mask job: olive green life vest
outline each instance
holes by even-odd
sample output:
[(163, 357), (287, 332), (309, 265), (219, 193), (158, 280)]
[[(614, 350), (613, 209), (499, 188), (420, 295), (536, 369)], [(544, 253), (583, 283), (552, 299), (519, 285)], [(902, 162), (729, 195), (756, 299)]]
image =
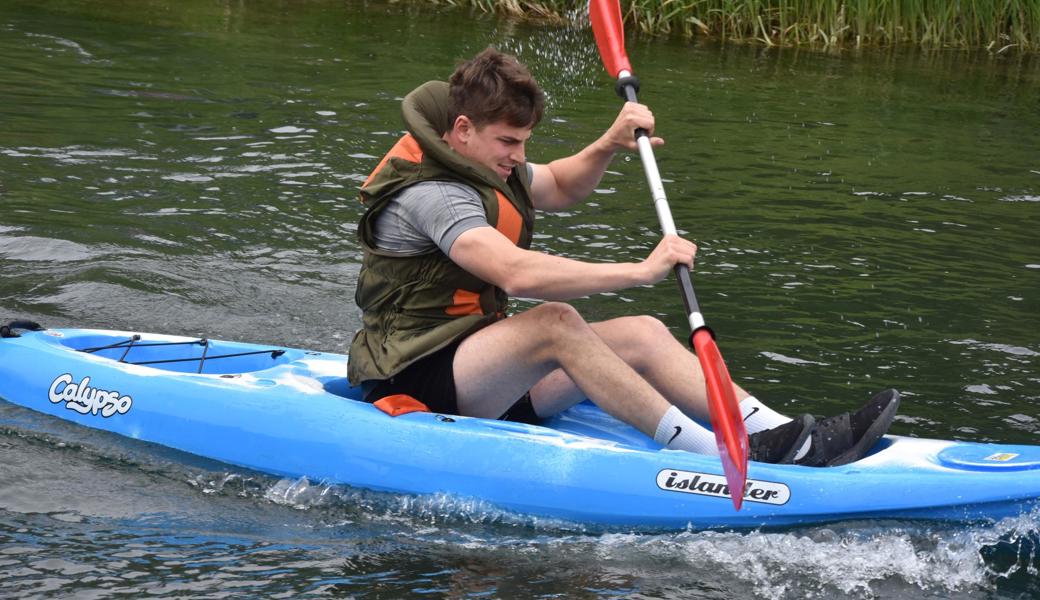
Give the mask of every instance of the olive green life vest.
[(406, 187), (424, 181), (463, 182), (479, 192), (489, 224), (521, 248), (529, 248), (532, 238), (534, 215), (526, 166), (517, 167), (505, 182), (491, 170), (454, 152), (441, 135), (452, 127), (447, 82), (430, 81), (408, 94), (401, 107), (408, 132), (384, 157), (361, 188), (361, 201), (368, 207), (357, 228), (364, 255), (355, 297), (362, 312), (363, 327), (354, 336), (350, 349), (348, 375), (351, 384), (389, 378), (416, 361), (504, 316), (509, 301), (504, 291), (468, 273), (437, 248), (421, 255), (404, 257), (376, 249), (373, 234), (375, 219), (394, 195)]

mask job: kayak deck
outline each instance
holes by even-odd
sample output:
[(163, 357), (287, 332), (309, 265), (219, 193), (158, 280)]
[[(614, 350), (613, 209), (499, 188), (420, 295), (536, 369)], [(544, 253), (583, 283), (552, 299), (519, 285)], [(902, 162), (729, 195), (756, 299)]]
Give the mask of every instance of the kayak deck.
[(275, 348), (258, 350), (255, 345), (210, 340), (206, 338), (170, 340), (144, 340), (140, 334), (125, 335), (95, 334), (62, 339), (62, 345), (78, 351), (133, 365), (145, 365), (162, 370), (183, 373), (210, 374), (238, 374), (259, 371), (292, 361), (301, 352)]

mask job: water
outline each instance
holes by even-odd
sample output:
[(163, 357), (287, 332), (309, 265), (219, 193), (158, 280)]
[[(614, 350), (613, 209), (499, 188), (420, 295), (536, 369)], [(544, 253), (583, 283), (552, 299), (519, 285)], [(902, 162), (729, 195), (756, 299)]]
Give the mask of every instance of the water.
[[(0, 2), (0, 319), (31, 318), (50, 326), (85, 326), (195, 335), (343, 352), (360, 320), (352, 300), (359, 262), (356, 188), (400, 132), (399, 100), (419, 82), (447, 76), (455, 62), (491, 43), (520, 55), (547, 89), (550, 110), (528, 149), (533, 160), (548, 160), (576, 150), (607, 127), (618, 105), (586, 29), (512, 22), (462, 10), (352, 2)], [(701, 245), (694, 283), (732, 373), (760, 397), (783, 410), (833, 414), (890, 385), (905, 392), (896, 434), (1034, 444), (1040, 431), (1040, 154), (1040, 69), (1034, 57), (953, 52), (828, 54), (635, 38), (628, 49), (667, 144), (657, 153), (677, 224)], [(869, 522), (756, 533), (606, 533), (504, 513), (489, 506), (447, 497), (409, 498), (265, 476), (78, 428), (0, 402), (0, 597), (224, 596), (685, 598), (774, 597), (1013, 598), (1037, 595), (1038, 515), (974, 527)], [(653, 247), (658, 230), (637, 159), (617, 159), (589, 204), (539, 220), (539, 248), (589, 260), (639, 260)], [(679, 295), (668, 282), (577, 301), (590, 320), (650, 312), (685, 336)]]

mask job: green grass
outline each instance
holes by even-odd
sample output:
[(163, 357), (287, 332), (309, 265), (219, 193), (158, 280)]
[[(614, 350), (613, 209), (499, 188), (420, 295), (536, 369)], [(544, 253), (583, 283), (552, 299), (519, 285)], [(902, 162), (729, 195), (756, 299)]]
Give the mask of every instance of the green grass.
[[(941, 47), (985, 48), (994, 53), (1040, 50), (1040, 0), (622, 0), (621, 4), (626, 24), (648, 34), (678, 33), (688, 37), (707, 36), (727, 41), (752, 42), (782, 46), (803, 45), (841, 48), (867, 46), (909, 45), (932, 48)], [(577, 0), (432, 0), (440, 3), (475, 6), (485, 11), (542, 18), (557, 18), (584, 13), (585, 2)]]

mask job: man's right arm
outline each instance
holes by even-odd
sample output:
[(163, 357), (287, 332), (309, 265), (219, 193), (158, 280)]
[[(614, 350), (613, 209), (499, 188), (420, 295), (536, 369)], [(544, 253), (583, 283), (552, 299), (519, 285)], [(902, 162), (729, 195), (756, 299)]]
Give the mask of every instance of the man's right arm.
[(677, 236), (666, 236), (643, 262), (635, 263), (589, 263), (519, 248), (494, 228), (482, 227), (469, 230), (459, 235), (450, 248), (449, 256), (457, 264), (479, 278), (500, 287), (510, 296), (548, 300), (569, 300), (593, 294), (653, 283), (665, 278), (676, 264), (684, 263), (692, 268), (696, 248), (694, 244)]

